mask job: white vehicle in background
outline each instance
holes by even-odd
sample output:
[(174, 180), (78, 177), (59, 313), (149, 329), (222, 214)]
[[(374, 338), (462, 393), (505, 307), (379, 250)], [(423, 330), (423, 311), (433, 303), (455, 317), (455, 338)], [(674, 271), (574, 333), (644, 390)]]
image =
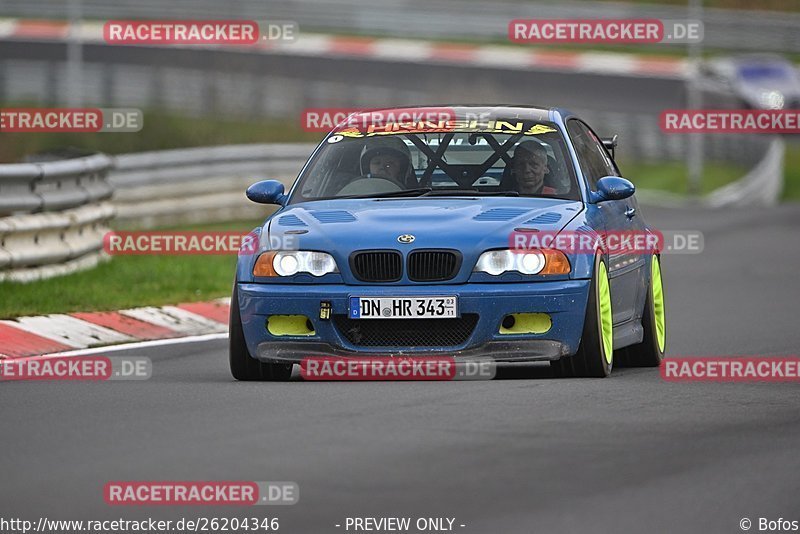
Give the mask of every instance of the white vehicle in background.
[(705, 107), (713, 107), (708, 104), (721, 102), (732, 107), (741, 107), (755, 109), (789, 109), (800, 108), (800, 73), (795, 65), (785, 58), (775, 55), (743, 55), (710, 59), (700, 64), (697, 81), (704, 95)]

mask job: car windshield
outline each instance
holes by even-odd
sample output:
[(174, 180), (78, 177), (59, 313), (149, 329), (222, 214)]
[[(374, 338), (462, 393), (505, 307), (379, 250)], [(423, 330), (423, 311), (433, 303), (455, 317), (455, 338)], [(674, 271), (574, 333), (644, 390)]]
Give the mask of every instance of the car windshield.
[(563, 137), (556, 125), (548, 122), (515, 119), (505, 120), (492, 119), (484, 122), (453, 120), (437, 123), (399, 124), (360, 128), (340, 128), (328, 136), (300, 177), (291, 199), (291, 203), (320, 199), (484, 195), (549, 197), (576, 200), (581, 199), (576, 180)]

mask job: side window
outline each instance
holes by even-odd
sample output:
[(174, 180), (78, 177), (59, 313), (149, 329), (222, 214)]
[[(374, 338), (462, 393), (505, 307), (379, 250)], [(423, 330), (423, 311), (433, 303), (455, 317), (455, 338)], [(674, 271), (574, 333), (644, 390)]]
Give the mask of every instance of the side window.
[(619, 174), (613, 162), (607, 153), (600, 140), (585, 124), (576, 119), (571, 119), (566, 126), (576, 150), (581, 168), (592, 190), (596, 190), (596, 184), (599, 179), (605, 176), (618, 176)]

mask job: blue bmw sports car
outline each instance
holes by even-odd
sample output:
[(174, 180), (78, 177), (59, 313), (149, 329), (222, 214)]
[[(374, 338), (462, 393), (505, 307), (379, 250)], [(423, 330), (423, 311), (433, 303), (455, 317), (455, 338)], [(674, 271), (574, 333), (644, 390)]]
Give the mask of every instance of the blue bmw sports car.
[(636, 200), (632, 183), (621, 177), (613, 158), (616, 140), (600, 139), (584, 121), (566, 110), (525, 107), (449, 107), (384, 110), (353, 115), (324, 137), (287, 193), (279, 180), (254, 183), (246, 192), (251, 201), (279, 206), (260, 228), (253, 230), (257, 245), (239, 255), (230, 316), (230, 368), (238, 380), (286, 380), (294, 364), (313, 356), (350, 357), (451, 356), (456, 359), (491, 358), (498, 362), (548, 361), (557, 376), (605, 377), (617, 365), (658, 366), (665, 351), (665, 309), (657, 232), (646, 224)]

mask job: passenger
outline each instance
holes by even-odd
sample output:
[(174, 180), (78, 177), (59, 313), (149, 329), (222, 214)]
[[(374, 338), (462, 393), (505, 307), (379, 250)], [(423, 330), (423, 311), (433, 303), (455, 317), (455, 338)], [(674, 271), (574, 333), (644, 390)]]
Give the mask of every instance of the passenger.
[(516, 186), (516, 190), (522, 195), (552, 195), (557, 193), (554, 188), (544, 185), (545, 175), (549, 173), (547, 149), (541, 144), (534, 141), (524, 141), (515, 148), (511, 163), (511, 174)]

